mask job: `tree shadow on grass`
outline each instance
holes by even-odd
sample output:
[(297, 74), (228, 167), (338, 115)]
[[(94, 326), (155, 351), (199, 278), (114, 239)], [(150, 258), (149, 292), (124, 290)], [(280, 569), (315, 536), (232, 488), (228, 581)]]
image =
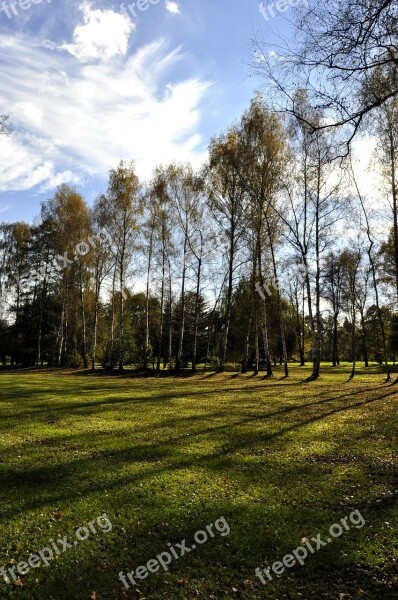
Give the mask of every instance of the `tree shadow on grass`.
[[(396, 393), (379, 387), (366, 389), (264, 412), (262, 397), (256, 401), (252, 414), (242, 414), (238, 404), (209, 412), (204, 404), (202, 414), (178, 416), (147, 424), (134, 422), (136, 408), (157, 409), (165, 400), (190, 396), (186, 390), (181, 394), (167, 393), (157, 399), (116, 397), (99, 401), (61, 405), (54, 408), (62, 416), (95, 416), (105, 405), (131, 407), (134, 414), (120, 415), (127, 420), (123, 431), (105, 430), (53, 436), (44, 440), (15, 444), (2, 454), (2, 460), (21, 454), (35, 466), (2, 467), (2, 499), (3, 545), (8, 557), (23, 558), (39, 548), (32, 548), (28, 529), (40, 527), (42, 546), (57, 533), (73, 533), (78, 516), (81, 525), (98, 515), (88, 512), (93, 505), (107, 511), (114, 525), (113, 533), (88, 540), (47, 569), (30, 573), (25, 584), (17, 589), (5, 587), (6, 598), (71, 600), (89, 598), (94, 590), (99, 600), (112, 600), (125, 597), (117, 574), (143, 564), (168, 548), (166, 543), (192, 539), (194, 532), (224, 515), (231, 528), (230, 536), (216, 538), (172, 564), (168, 576), (162, 571), (139, 583), (140, 596), (153, 600), (195, 597), (217, 597), (255, 599), (291, 596), (293, 589), (307, 599), (335, 598), (341, 590), (354, 596), (361, 587), (368, 598), (394, 598), (394, 569), (388, 562), (380, 569), (366, 563), (366, 547), (385, 538), (384, 521), (392, 523), (398, 485), (396, 470), (376, 462), (354, 460), (350, 453), (353, 443), (362, 442), (365, 450), (369, 447), (367, 430), (359, 429), (350, 437), (343, 435), (331, 437), (324, 463), (308, 463), (290, 448), (297, 442), (305, 443), (304, 431), (308, 430), (311, 441), (324, 438), (324, 432), (310, 426), (326, 421), (332, 426), (343, 411), (362, 411), (381, 402), (378, 411), (373, 411), (375, 431), (382, 430), (389, 411), (381, 404)], [(359, 507), (364, 512), (369, 529), (352, 530), (310, 558), (302, 570), (298, 565), (265, 587), (255, 578), (254, 569), (281, 559), (299, 545), (302, 537), (324, 533), (330, 525)], [(24, 518), (17, 549), (13, 548), (16, 540), (3, 538), (9, 523), (22, 512)], [(49, 530), (46, 515), (55, 510), (74, 514), (74, 522), (67, 516)], [(342, 476), (340, 464), (331, 461), (336, 456), (351, 456), (350, 470)], [(227, 391), (245, 395), (245, 401), (260, 388), (254, 387)], [(375, 397), (357, 401), (357, 396), (377, 391)], [(380, 561), (387, 557), (389, 550), (379, 545)], [(191, 406), (196, 406), (198, 392), (194, 391)], [(229, 422), (214, 423), (215, 419), (234, 419)], [(21, 417), (18, 412), (13, 417), (18, 425)], [(382, 497), (383, 488), (393, 493)], [(134, 598), (137, 590), (131, 589), (128, 594)], [(169, 409), (178, 411), (180, 405)]]

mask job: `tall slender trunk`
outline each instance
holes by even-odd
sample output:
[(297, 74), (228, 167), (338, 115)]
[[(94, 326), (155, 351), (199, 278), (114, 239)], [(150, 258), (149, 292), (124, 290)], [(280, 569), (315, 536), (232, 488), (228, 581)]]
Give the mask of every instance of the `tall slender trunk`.
[(393, 240), (394, 246), (395, 278), (395, 282), (398, 301), (398, 193), (396, 179), (396, 147), (394, 137), (391, 130), (391, 124), (390, 126), (389, 136), (390, 146), (391, 176), (391, 188), (393, 204)]
[(182, 363), (182, 358), (183, 346), (185, 327), (185, 293), (186, 271), (186, 263), (187, 245), (188, 241), (185, 233), (184, 239), (183, 260), (182, 274), (181, 297), (181, 317), (178, 348), (176, 360), (175, 370), (178, 371), (181, 369)]
[(302, 288), (302, 292), (303, 296), (302, 301), (302, 340), (303, 358), (302, 365), (300, 366), (305, 366), (305, 336), (306, 332), (305, 327), (305, 283), (304, 281)]
[(88, 367), (87, 356), (87, 352), (86, 335), (87, 337), (86, 328), (86, 318), (84, 302), (83, 277), (82, 279), (82, 267), (83, 266), (79, 265), (79, 274), (80, 300), (81, 308), (82, 330), (82, 344), (83, 362), (83, 366), (86, 370)]
[(119, 372), (123, 372), (124, 368), (124, 270), (125, 248), (125, 242), (124, 242), (121, 249), (120, 261), (119, 274), (119, 290), (120, 294), (119, 305), (119, 364), (118, 368)]
[[(304, 257), (304, 263), (306, 271), (305, 276), (305, 283), (307, 292), (307, 296), (308, 312), (311, 330), (312, 340), (313, 350), (312, 348), (313, 354), (313, 374), (314, 372), (314, 364), (315, 366), (314, 357), (314, 350), (316, 353), (316, 325), (313, 310), (311, 292), (311, 286), (308, 269), (308, 265), (306, 257)], [(308, 379), (312, 381), (313, 375)]]
[[(396, 181), (396, 147), (394, 141), (394, 136), (392, 135), (391, 126), (390, 127), (390, 146), (391, 168), (392, 195), (393, 203), (393, 232), (394, 254), (395, 279), (397, 298), (398, 302), (398, 193)], [(398, 384), (398, 376), (393, 383)]]
[(351, 317), (352, 325), (351, 345), (352, 357), (352, 369), (351, 374), (349, 380), (353, 379), (355, 375), (356, 369), (356, 305), (356, 282), (358, 267), (360, 262), (360, 258), (358, 254), (358, 261), (353, 272), (351, 276), (351, 288), (350, 292), (351, 296), (351, 311), (352, 319)]
[(338, 343), (338, 314), (334, 311), (333, 318), (333, 333), (332, 356), (332, 366), (336, 368), (339, 364)]
[(165, 253), (163, 248), (162, 257), (162, 275), (161, 292), (160, 315), (159, 333), (158, 346), (157, 360), (156, 371), (160, 372), (162, 352), (163, 333), (164, 317), (164, 306), (165, 284)]
[(298, 347), (300, 360), (300, 366), (305, 366), (304, 353), (304, 341), (302, 333), (302, 326), (301, 319), (299, 302), (298, 293), (298, 289), (296, 286), (294, 289), (294, 301), (296, 321), (296, 330)]
[(97, 343), (98, 327), (98, 302), (97, 293), (95, 298), (94, 305), (94, 309), (93, 332), (93, 336), (92, 355), (91, 364), (92, 370), (95, 370), (96, 356)]
[(360, 315), (361, 319), (362, 339), (362, 343), (364, 356), (365, 368), (369, 368), (369, 361), (367, 345), (367, 337), (363, 306), (362, 308), (361, 306)]
[(197, 339), (198, 335), (199, 313), (200, 289), (201, 276), (202, 256), (202, 247), (201, 252), (198, 261), (198, 272), (197, 276), (196, 297), (195, 306), (194, 329), (193, 349), (192, 366), (192, 372), (196, 374), (197, 366), (196, 368), (197, 358)]
[[(386, 380), (387, 382), (391, 380), (391, 375), (388, 361), (387, 344), (386, 335), (383, 317), (380, 305), (378, 286), (377, 280), (376, 269), (372, 253), (374, 242), (371, 235), (371, 231), (368, 217), (363, 200), (362, 196), (360, 191), (351, 164), (351, 168), (353, 179), (364, 216), (366, 225), (366, 232), (369, 243), (367, 251), (369, 262), (371, 267), (372, 277), (375, 293), (375, 297), (378, 320), (382, 336), (384, 360), (386, 376)], [(398, 383), (398, 377), (396, 381)]]
[(250, 335), (253, 317), (251, 313), (250, 315), (247, 330), (245, 344), (245, 354), (244, 359), (242, 365), (242, 369), (241, 371), (243, 375), (247, 372), (249, 355), (250, 345)]
[(149, 297), (150, 277), (151, 265), (153, 249), (153, 239), (154, 231), (152, 227), (151, 231), (150, 242), (148, 256), (147, 272), (146, 293), (146, 323), (145, 342), (143, 367), (146, 369), (148, 364), (149, 356), (149, 343), (150, 339), (149, 332)]
[[(270, 354), (268, 330), (267, 300), (265, 294), (262, 300), (262, 329), (264, 349), (264, 357), (266, 369), (266, 378), (271, 377), (273, 374)], [(253, 285), (255, 285), (255, 281), (257, 270), (259, 275), (261, 289), (264, 289), (264, 279), (262, 269), (261, 243), (258, 238), (256, 245), (255, 254), (253, 264), (254, 281)], [(254, 310), (256, 333), (257, 331), (257, 319), (256, 302), (255, 304)], [(256, 345), (259, 339), (255, 338)], [(254, 296), (257, 293), (253, 291)], [(255, 264), (257, 260), (259, 264)]]
[(231, 227), (230, 249), (229, 251), (228, 274), (227, 302), (226, 311), (226, 316), (225, 329), (224, 333), (220, 364), (219, 371), (222, 372), (225, 367), (227, 355), (228, 342), (231, 314), (232, 302), (233, 280), (234, 258), (235, 236), (235, 228), (233, 224)]
[(313, 372), (311, 376), (311, 380), (315, 380), (319, 378), (320, 372), (321, 331), (320, 308), (320, 233), (319, 229), (320, 196), (321, 193), (320, 188), (321, 168), (318, 163), (317, 178), (317, 200), (315, 222), (315, 238), (316, 260), (315, 289), (315, 324), (313, 340)]
[(214, 305), (211, 315), (210, 322), (208, 327), (207, 342), (207, 347), (204, 367), (203, 369), (203, 373), (205, 373), (207, 368), (207, 366), (209, 359), (210, 351), (211, 335), (213, 331), (214, 325), (214, 321), (215, 313), (219, 304), (223, 289), (225, 278), (221, 287), (220, 292)]
[(109, 369), (112, 370), (113, 368), (113, 358), (114, 338), (114, 334), (115, 312), (115, 300), (116, 278), (116, 267), (113, 275), (112, 286), (112, 290), (111, 313), (110, 333), (109, 342), (109, 356), (108, 354)]
[(56, 344), (59, 340), (59, 345), (57, 362), (57, 366), (60, 367), (62, 363), (62, 353), (64, 341), (64, 330), (65, 308), (65, 297), (63, 301), (60, 324), (57, 336), (57, 339)]
[[(281, 339), (283, 356), (285, 377), (288, 377), (289, 373), (288, 368), (288, 358), (287, 353), (286, 334), (281, 295), (279, 285), (276, 285), (276, 291), (278, 307)], [(267, 219), (267, 226), (270, 246), (273, 268), (274, 279), (277, 284), (278, 278), (274, 249), (271, 233), (270, 226)]]
[(66, 364), (66, 359), (68, 355), (69, 345), (69, 310), (68, 289), (68, 285), (66, 282), (66, 289), (65, 312), (65, 332), (63, 340), (63, 353), (62, 351), (63, 360), (61, 366), (65, 366), (63, 365)]
[(97, 345), (98, 327), (98, 322), (99, 302), (101, 287), (101, 276), (99, 263), (99, 259), (97, 259), (96, 269), (95, 284), (94, 310), (93, 329), (93, 337), (91, 358), (91, 362), (92, 370), (95, 370), (96, 356)]
[(264, 353), (265, 357), (266, 375), (267, 378), (272, 377), (273, 373), (270, 352), (269, 346), (268, 325), (267, 309), (266, 305), (266, 301), (264, 298), (262, 306), (262, 319), (263, 329), (262, 331), (263, 335)]
[(352, 361), (352, 372), (351, 370), (350, 380), (354, 378), (356, 370), (356, 316), (356, 312), (355, 305), (352, 309), (352, 334), (351, 339)]
[(43, 285), (40, 302), (39, 316), (38, 337), (37, 342), (36, 361), (36, 365), (39, 366), (42, 359), (42, 352), (41, 354), (42, 346), (42, 332), (43, 318), (44, 304), (46, 292), (46, 280), (44, 280)]
[(255, 376), (257, 376), (259, 372), (259, 364), (260, 360), (259, 351), (259, 338), (258, 323), (257, 310), (255, 307), (254, 322), (254, 340), (255, 358), (255, 362), (253, 374)]
[(173, 330), (173, 323), (172, 300), (172, 289), (171, 270), (170, 259), (168, 259), (169, 279), (169, 324), (168, 347), (168, 356), (169, 368), (171, 371), (173, 367), (172, 364), (172, 352)]

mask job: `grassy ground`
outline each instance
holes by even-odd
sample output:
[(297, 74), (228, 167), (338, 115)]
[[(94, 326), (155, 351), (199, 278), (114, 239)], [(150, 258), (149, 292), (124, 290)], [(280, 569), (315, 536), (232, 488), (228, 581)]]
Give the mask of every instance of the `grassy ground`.
[[(0, 576), (0, 597), (45, 600), (81, 599), (114, 600), (121, 598), (161, 599), (228, 598), (261, 599), (308, 599), (398, 598), (398, 574), (397, 511), (398, 485), (397, 412), (398, 386), (383, 385), (383, 377), (374, 367), (347, 384), (349, 365), (338, 370), (327, 369), (318, 383), (301, 383), (310, 371), (296, 367), (287, 381), (278, 377), (270, 381), (238, 375), (200, 375), (184, 378), (130, 378), (59, 373), (0, 373), (0, 566), (8, 570), (60, 537), (76, 541), (76, 530), (106, 512), (113, 525), (111, 532), (101, 531), (63, 552), (46, 567), (40, 566), (8, 585)], [(360, 529), (353, 527), (309, 557), (303, 566), (296, 564), (264, 586), (255, 575), (255, 568), (271, 565), (300, 545), (302, 538), (327, 537), (330, 526), (358, 509), (367, 523)], [(217, 535), (181, 558), (126, 590), (118, 579), (119, 572), (135, 569), (182, 540), (192, 547), (194, 533), (223, 516), (230, 528), (230, 535)]]

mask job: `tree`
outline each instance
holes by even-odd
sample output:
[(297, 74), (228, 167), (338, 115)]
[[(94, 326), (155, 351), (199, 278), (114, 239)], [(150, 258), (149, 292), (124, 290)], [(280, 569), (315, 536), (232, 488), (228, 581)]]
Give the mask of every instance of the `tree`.
[[(307, 125), (301, 121), (292, 120), (290, 133), (292, 158), (290, 166), (293, 175), (285, 184), (286, 201), (283, 210), (277, 212), (286, 229), (286, 238), (291, 245), (295, 255), (299, 255), (304, 276), (312, 341), (313, 372), (309, 380), (316, 380), (320, 373), (321, 343), (321, 274), (322, 262), (326, 251), (332, 242), (332, 233), (337, 222), (346, 216), (347, 204), (341, 194), (344, 172), (337, 172), (332, 159), (334, 137), (323, 131), (311, 133)], [(297, 93), (297, 99), (300, 103), (302, 115), (309, 113), (307, 93), (302, 90)], [(318, 121), (322, 120), (322, 115), (318, 114)]]
[(386, 375), (386, 381), (390, 381), (391, 377), (388, 361), (387, 346), (387, 337), (385, 329), (385, 323), (379, 295), (379, 286), (377, 276), (377, 267), (374, 255), (374, 248), (375, 242), (370, 223), (369, 215), (367, 210), (355, 176), (351, 160), (350, 165), (350, 174), (355, 186), (356, 191), (364, 218), (365, 224), (366, 236), (368, 241), (367, 254), (372, 276), (372, 280), (375, 296), (377, 315), (382, 338), (383, 352)]
[(150, 346), (150, 292), (151, 274), (158, 224), (158, 207), (156, 201), (156, 195), (150, 192), (147, 197), (150, 201), (147, 207), (147, 217), (144, 224), (145, 249), (147, 257), (146, 280), (146, 308), (145, 310), (146, 318), (144, 353), (143, 368), (147, 368), (151, 353)]
[[(157, 338), (157, 353), (156, 370), (160, 372), (162, 355), (164, 360), (164, 366), (166, 363), (166, 344), (169, 350), (169, 363), (171, 366), (172, 321), (171, 317), (172, 307), (172, 286), (171, 257), (173, 253), (172, 238), (172, 223), (170, 211), (170, 198), (168, 193), (167, 180), (167, 172), (161, 165), (155, 169), (154, 174), (149, 186), (150, 197), (153, 204), (153, 214), (156, 222), (155, 247), (155, 261), (156, 267), (161, 271), (160, 286), (160, 311), (159, 326)], [(165, 311), (167, 286), (169, 290), (169, 333), (168, 344), (164, 342)]]
[(23, 342), (25, 331), (23, 320), (23, 307), (27, 296), (31, 290), (31, 282), (29, 278), (30, 269), (29, 262), (29, 249), (32, 232), (28, 224), (21, 222), (17, 222), (3, 228), (4, 237), (2, 244), (5, 250), (5, 254), (4, 269), (6, 278), (5, 283), (5, 287), (11, 291), (14, 302), (11, 307), (11, 313), (13, 314), (14, 322), (12, 328), (12, 341), (10, 350), (11, 358), (11, 365), (17, 364), (21, 362), (21, 357), (24, 351)]
[(357, 315), (358, 298), (357, 281), (359, 267), (361, 260), (361, 252), (359, 248), (357, 251), (345, 249), (341, 254), (340, 259), (342, 274), (342, 289), (341, 296), (344, 309), (348, 316), (351, 329), (351, 352), (352, 368), (350, 380), (355, 376), (356, 364), (356, 337)]
[(193, 238), (198, 230), (198, 225), (199, 205), (201, 200), (203, 188), (203, 182), (202, 177), (194, 172), (190, 164), (183, 165), (171, 164), (167, 170), (167, 179), (168, 193), (177, 224), (179, 234), (181, 237), (182, 253), (180, 274), (181, 280), (180, 296), (181, 300), (181, 306), (180, 321), (178, 337), (178, 346), (175, 366), (176, 372), (182, 367), (182, 356), (184, 340), (185, 322), (185, 308), (188, 261), (192, 253), (192, 249)]
[(332, 309), (333, 329), (332, 358), (333, 367), (339, 366), (338, 335), (339, 316), (342, 308), (341, 302), (342, 286), (342, 281), (343, 273), (341, 257), (336, 255), (333, 251), (328, 253), (325, 259), (323, 270), (323, 296), (331, 305)]
[[(83, 197), (73, 188), (63, 183), (57, 190), (53, 198), (46, 204), (42, 204), (42, 219), (52, 231), (52, 242), (56, 255), (62, 259), (56, 267), (53, 262), (52, 271), (56, 270), (62, 309), (59, 326), (58, 339), (58, 365), (65, 364), (76, 367), (81, 360), (85, 369), (88, 364), (87, 349), (86, 304), (85, 298), (88, 285), (88, 264), (90, 260), (90, 246), (88, 242), (91, 236), (90, 211)], [(44, 265), (42, 272), (47, 278), (47, 265)]]
[(122, 161), (116, 169), (111, 169), (109, 176), (108, 197), (110, 204), (110, 215), (111, 222), (110, 231), (115, 249), (116, 275), (119, 285), (119, 317), (118, 321), (119, 335), (119, 371), (122, 372), (124, 368), (124, 294), (125, 284), (133, 253), (137, 246), (138, 226), (138, 217), (142, 212), (142, 207), (140, 195), (141, 186), (135, 171), (135, 167), (133, 162), (126, 164)]
[[(250, 248), (252, 267), (251, 279), (253, 291), (252, 317), (254, 324), (256, 362), (254, 373), (257, 374), (259, 369), (259, 327), (262, 331), (267, 373), (268, 377), (272, 375), (267, 324), (268, 319), (267, 310), (267, 296), (262, 297), (261, 312), (259, 310), (260, 295), (256, 293), (256, 284), (264, 286), (264, 268), (268, 252), (272, 254), (269, 224), (269, 215), (275, 196), (281, 185), (281, 180), (286, 161), (283, 130), (280, 122), (276, 116), (271, 114), (258, 96), (252, 101), (248, 110), (243, 114), (240, 125), (241, 146), (240, 150), (242, 158), (240, 169), (242, 185), (247, 197), (247, 213), (246, 217), (247, 237)], [(285, 356), (285, 371), (287, 371), (286, 351)], [(282, 340), (285, 335), (281, 329)]]
[[(343, 141), (346, 153), (350, 143), (359, 130), (366, 116), (398, 94), (398, 36), (395, 0), (332, 0), (326, 3), (315, 0), (296, 9), (295, 35), (291, 35), (292, 43), (286, 42), (285, 47), (273, 52), (261, 39), (254, 40), (254, 60), (252, 64), (254, 70), (264, 77), (269, 94), (273, 93), (275, 107), (294, 115), (298, 120), (308, 125), (311, 132), (340, 127), (348, 129)], [(376, 70), (388, 67), (391, 75), (387, 86), (370, 94), (361, 94)], [(298, 87), (306, 87), (309, 91), (309, 104), (315, 110), (303, 115), (296, 102), (295, 91)], [(325, 115), (325, 120), (319, 121), (316, 114), (320, 111)]]
[[(392, 268), (396, 293), (396, 298), (398, 302), (398, 98), (394, 97), (384, 103), (382, 107), (375, 112), (374, 117), (374, 132), (378, 139), (378, 143), (377, 154), (381, 168), (382, 175), (386, 185), (388, 197), (390, 201), (392, 219), (391, 232), (387, 247), (390, 252), (387, 253), (392, 260)], [(374, 76), (378, 78), (378, 86), (381, 87), (388, 85), (389, 77), (383, 76), (377, 72)]]
[[(110, 244), (105, 244), (99, 243), (94, 245), (92, 252), (92, 268), (94, 284), (93, 312), (92, 337), (91, 364), (92, 371), (95, 369), (98, 338), (98, 321), (100, 306), (101, 289), (107, 277), (115, 266), (115, 260), (112, 254), (112, 249)], [(109, 223), (110, 208), (108, 198), (102, 194), (95, 202), (94, 206), (91, 212), (91, 225), (94, 236), (98, 238), (100, 233)]]
[(220, 372), (224, 370), (227, 357), (228, 339), (230, 326), (234, 277), (237, 266), (236, 259), (244, 228), (245, 200), (244, 187), (242, 186), (241, 169), (242, 155), (241, 157), (240, 133), (237, 127), (231, 127), (227, 132), (211, 140), (209, 151), (208, 177), (209, 183), (209, 207), (212, 215), (227, 243), (227, 282), (225, 312), (225, 321), (219, 367)]

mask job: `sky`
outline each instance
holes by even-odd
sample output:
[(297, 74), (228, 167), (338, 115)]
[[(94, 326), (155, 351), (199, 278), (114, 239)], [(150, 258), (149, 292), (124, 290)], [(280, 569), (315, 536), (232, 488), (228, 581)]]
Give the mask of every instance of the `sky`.
[(282, 15), (271, 16), (269, 12), (261, 10), (259, 0), (142, 0), (112, 3), (107, 0), (80, 1), (70, 0), (0, 0), (0, 113), (9, 115), (13, 130), (10, 137), (0, 137), (0, 221), (32, 220), (39, 215), (41, 202), (53, 196), (58, 186), (64, 183), (75, 186), (90, 203), (106, 189), (109, 170), (116, 167), (121, 160), (135, 160), (138, 175), (143, 181), (148, 180), (155, 166), (175, 161), (191, 161), (196, 168), (205, 161), (210, 138), (227, 128), (248, 107), (250, 100), (261, 83), (248, 66), (252, 52), (251, 40), (259, 34), (271, 44), (291, 34), (291, 7)]
[(173, 161), (191, 161), (196, 167), (204, 162), (210, 138), (230, 125), (246, 108), (259, 82), (252, 77), (249, 66), (252, 35), (268, 26), (261, 14), (257, 0), (191, 0), (139, 2), (114, 3), (107, 1), (41, 0), (19, 0), (15, 3), (0, 2), (0, 114), (8, 114), (13, 128), (12, 136), (0, 138), (0, 221), (31, 220), (39, 214), (40, 202), (51, 197), (61, 183), (73, 184), (89, 202), (106, 190), (109, 169), (116, 167), (120, 160), (135, 160), (139, 177), (147, 181), (156, 165)]

